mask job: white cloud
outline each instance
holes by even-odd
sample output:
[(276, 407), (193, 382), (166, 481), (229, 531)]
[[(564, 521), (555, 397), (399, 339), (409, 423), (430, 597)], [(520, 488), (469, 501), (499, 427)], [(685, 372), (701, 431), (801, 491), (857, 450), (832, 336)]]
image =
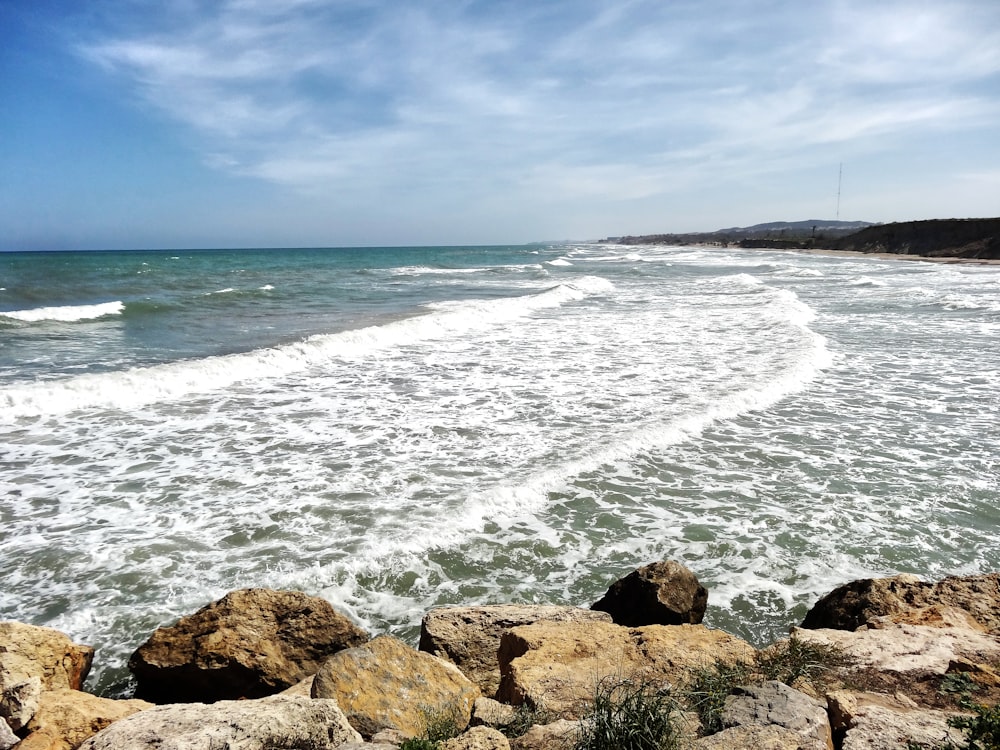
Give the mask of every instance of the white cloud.
[(828, 156), (829, 145), (864, 151), (900, 147), (908, 135), (979, 127), (998, 118), (995, 86), (1000, 64), (1000, 13), (992, 3), (941, 4), (881, 3), (835, 0), (790, 8), (780, 4), (745, 10), (743, 4), (723, 0), (695, 5), (652, 2), (556, 2), (511, 10), (508, 6), (420, 2), (399, 6), (373, 0), (331, 4), (317, 0), (231, 0), (171, 32), (154, 29), (92, 43), (84, 50), (88, 58), (123, 76), (152, 106), (192, 129), (201, 139), (207, 165), (303, 190), (362, 191), (376, 197), (388, 190), (450, 190), (459, 199), (508, 189), (569, 198), (615, 194), (621, 199), (643, 200), (699, 182), (800, 169)]

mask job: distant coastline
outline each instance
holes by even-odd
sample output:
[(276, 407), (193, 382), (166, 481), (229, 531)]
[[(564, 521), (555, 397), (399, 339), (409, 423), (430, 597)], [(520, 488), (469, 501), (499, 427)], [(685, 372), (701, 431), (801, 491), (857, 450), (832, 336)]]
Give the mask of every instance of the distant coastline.
[(868, 224), (864, 222), (838, 222), (814, 220), (800, 222), (763, 224), (745, 228), (734, 228), (705, 233), (663, 234), (607, 238), (600, 242), (630, 245), (661, 244), (702, 245), (806, 251), (827, 254), (855, 254), (948, 262), (970, 262), (989, 263), (1000, 262), (1000, 218), (978, 219), (944, 219), (882, 224)]

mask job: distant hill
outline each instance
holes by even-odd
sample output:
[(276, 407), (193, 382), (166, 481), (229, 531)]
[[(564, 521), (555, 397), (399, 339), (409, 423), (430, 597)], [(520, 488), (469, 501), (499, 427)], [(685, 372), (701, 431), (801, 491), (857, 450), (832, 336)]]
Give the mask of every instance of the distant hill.
[(803, 221), (762, 223), (748, 227), (732, 227), (709, 232), (613, 237), (601, 241), (630, 245), (653, 244), (720, 244), (724, 245), (739, 244), (746, 240), (766, 240), (781, 243), (797, 243), (809, 240), (834, 238), (846, 235), (865, 227), (873, 226), (871, 222), (826, 220), (812, 219)]
[(823, 245), (831, 249), (848, 250), (869, 253), (877, 252), (928, 257), (955, 258), (1000, 259), (1000, 218), (981, 219), (952, 219), (917, 221), (875, 225)]
[(666, 234), (610, 238), (600, 241), (631, 245), (654, 244), (708, 244), (725, 246), (734, 245), (747, 248), (798, 249), (825, 249), (949, 258), (1000, 259), (1000, 218), (979, 219), (944, 219), (884, 224), (823, 220), (811, 220), (792, 222), (772, 222), (745, 227), (735, 227), (704, 233)]

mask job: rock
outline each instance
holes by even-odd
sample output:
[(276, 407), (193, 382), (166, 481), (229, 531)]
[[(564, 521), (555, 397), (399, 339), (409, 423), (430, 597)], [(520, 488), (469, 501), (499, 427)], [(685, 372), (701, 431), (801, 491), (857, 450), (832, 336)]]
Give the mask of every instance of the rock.
[(843, 690), (828, 694), (829, 715), (834, 735), (843, 738), (840, 747), (844, 750), (902, 750), (911, 741), (927, 747), (943, 747), (950, 741), (955, 747), (964, 746), (962, 731), (948, 726), (948, 714), (940, 711), (918, 708), (904, 698), (880, 694), (854, 692)]
[(348, 742), (357, 742), (362, 739), (349, 725), (334, 701), (290, 696), (274, 696), (265, 699), (246, 701), (222, 701), (212, 704), (179, 704), (155, 707), (132, 715), (116, 722), (88, 740), (81, 746), (81, 750), (216, 750), (221, 747), (230, 750), (259, 750), (263, 748), (295, 748), (299, 750), (333, 750)]
[(453, 662), (470, 680), (477, 684), (484, 696), (495, 696), (500, 678), (497, 656), (501, 634), (512, 627), (540, 622), (611, 621), (610, 614), (595, 612), (576, 607), (557, 606), (504, 605), (471, 607), (453, 607), (434, 609), (427, 613), (422, 620), (419, 649)]
[(6, 721), (0, 720), (0, 750), (9, 750), (20, 741), (20, 738), (15, 735), (13, 731)]
[(694, 741), (692, 746), (698, 750), (810, 750), (816, 746), (814, 742), (795, 731), (778, 725), (769, 725), (765, 726), (742, 726), (726, 729), (718, 733)]
[(756, 652), (748, 643), (728, 634), (699, 625), (662, 626), (656, 625), (632, 629), (608, 623), (539, 623), (513, 628), (502, 636), (499, 657), (502, 677), (497, 699), (513, 705), (527, 703), (563, 718), (579, 718), (593, 700), (598, 682), (607, 678), (638, 677), (660, 684), (678, 685), (686, 681), (692, 669), (705, 666), (716, 660), (730, 664), (752, 660)]
[(80, 690), (90, 669), (95, 650), (88, 646), (76, 644), (66, 635), (54, 629), (28, 625), (12, 621), (0, 622), (0, 693), (6, 692), (8, 688), (34, 677), (39, 677), (43, 690), (62, 688)]
[(58, 689), (42, 693), (37, 710), (27, 726), (30, 732), (43, 733), (56, 739), (64, 750), (76, 748), (87, 739), (114, 722), (140, 711), (151, 708), (153, 704), (138, 700), (114, 700), (102, 698), (76, 690)]
[(452, 664), (429, 654), (415, 650), (391, 636), (379, 636), (365, 645), (342, 651), (329, 658), (315, 676), (312, 691), (313, 698), (334, 698), (354, 728), (367, 738), (384, 729), (396, 729), (410, 736), (421, 735), (429, 716), (447, 715), (454, 719), (460, 730), (468, 726), (474, 701), (480, 694), (478, 689)]
[(312, 686), (314, 679), (314, 675), (311, 675), (289, 687), (277, 694), (282, 695), (311, 697)]
[(129, 666), (137, 681), (136, 696), (157, 703), (188, 702), (261, 697), (277, 693), (316, 672), (327, 657), (343, 649), (366, 642), (368, 636), (324, 600), (298, 592), (263, 589), (245, 589), (232, 592), (169, 627), (159, 629), (130, 657)]
[(44, 732), (35, 732), (30, 734), (16, 746), (16, 750), (65, 750), (66, 745), (63, 741)]
[(371, 738), (371, 743), (378, 744), (400, 745), (408, 739), (407, 735), (394, 729), (386, 729), (378, 732)]
[(474, 727), (458, 737), (445, 741), (440, 745), (440, 750), (510, 750), (510, 744), (507, 738), (500, 732), (494, 729), (486, 727)]
[(472, 726), (506, 727), (514, 721), (516, 714), (516, 709), (511, 706), (489, 698), (481, 697), (474, 702), (473, 712), (470, 722)]
[(20, 681), (6, 687), (0, 693), (0, 718), (5, 720), (5, 724), (15, 731), (19, 730), (27, 724), (38, 709), (39, 699), (42, 691), (41, 680), (38, 676), (32, 676), (26, 680)]
[(890, 622), (913, 622), (917, 624), (933, 624), (937, 617), (945, 627), (957, 625), (949, 609), (964, 612), (988, 632), (1000, 634), (1000, 573), (961, 577), (948, 577), (936, 583), (923, 582), (911, 575), (899, 575), (889, 578), (857, 580), (837, 588), (820, 599), (806, 615), (802, 627), (810, 629), (831, 629), (854, 630), (866, 625), (878, 628), (887, 617)]
[(976, 663), (988, 663), (1000, 660), (1000, 637), (965, 628), (937, 627), (903, 624), (893, 624), (879, 629), (860, 630), (855, 632), (828, 629), (820, 630), (792, 629), (792, 637), (820, 646), (838, 648), (853, 667), (866, 667), (881, 672), (909, 673), (918, 672), (945, 674), (952, 662), (963, 658)]
[(738, 687), (726, 700), (722, 715), (723, 727), (761, 727), (776, 725), (793, 731), (800, 735), (801, 747), (815, 750), (833, 750), (831, 729), (825, 705), (814, 699), (778, 681), (769, 681), (759, 686)]
[(571, 750), (580, 731), (580, 722), (562, 719), (548, 724), (532, 726), (524, 735), (510, 741), (512, 750)]
[(698, 624), (702, 622), (707, 603), (708, 593), (689, 569), (673, 561), (663, 561), (644, 566), (612, 584), (603, 598), (591, 606), (593, 610), (608, 612), (616, 624), (627, 626)]

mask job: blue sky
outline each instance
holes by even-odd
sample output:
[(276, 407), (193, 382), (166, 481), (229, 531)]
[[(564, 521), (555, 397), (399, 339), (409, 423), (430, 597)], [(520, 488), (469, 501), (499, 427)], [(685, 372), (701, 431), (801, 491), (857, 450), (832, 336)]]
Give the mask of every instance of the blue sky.
[(812, 0), (805, 2), (726, 0), (489, 0), (210, 0), (0, 0), (0, 249), (36, 249), (512, 243), (658, 232), (700, 231), (774, 220), (835, 218), (839, 164), (844, 164), (839, 218), (878, 221), (1000, 215), (1000, 4), (994, 0)]

